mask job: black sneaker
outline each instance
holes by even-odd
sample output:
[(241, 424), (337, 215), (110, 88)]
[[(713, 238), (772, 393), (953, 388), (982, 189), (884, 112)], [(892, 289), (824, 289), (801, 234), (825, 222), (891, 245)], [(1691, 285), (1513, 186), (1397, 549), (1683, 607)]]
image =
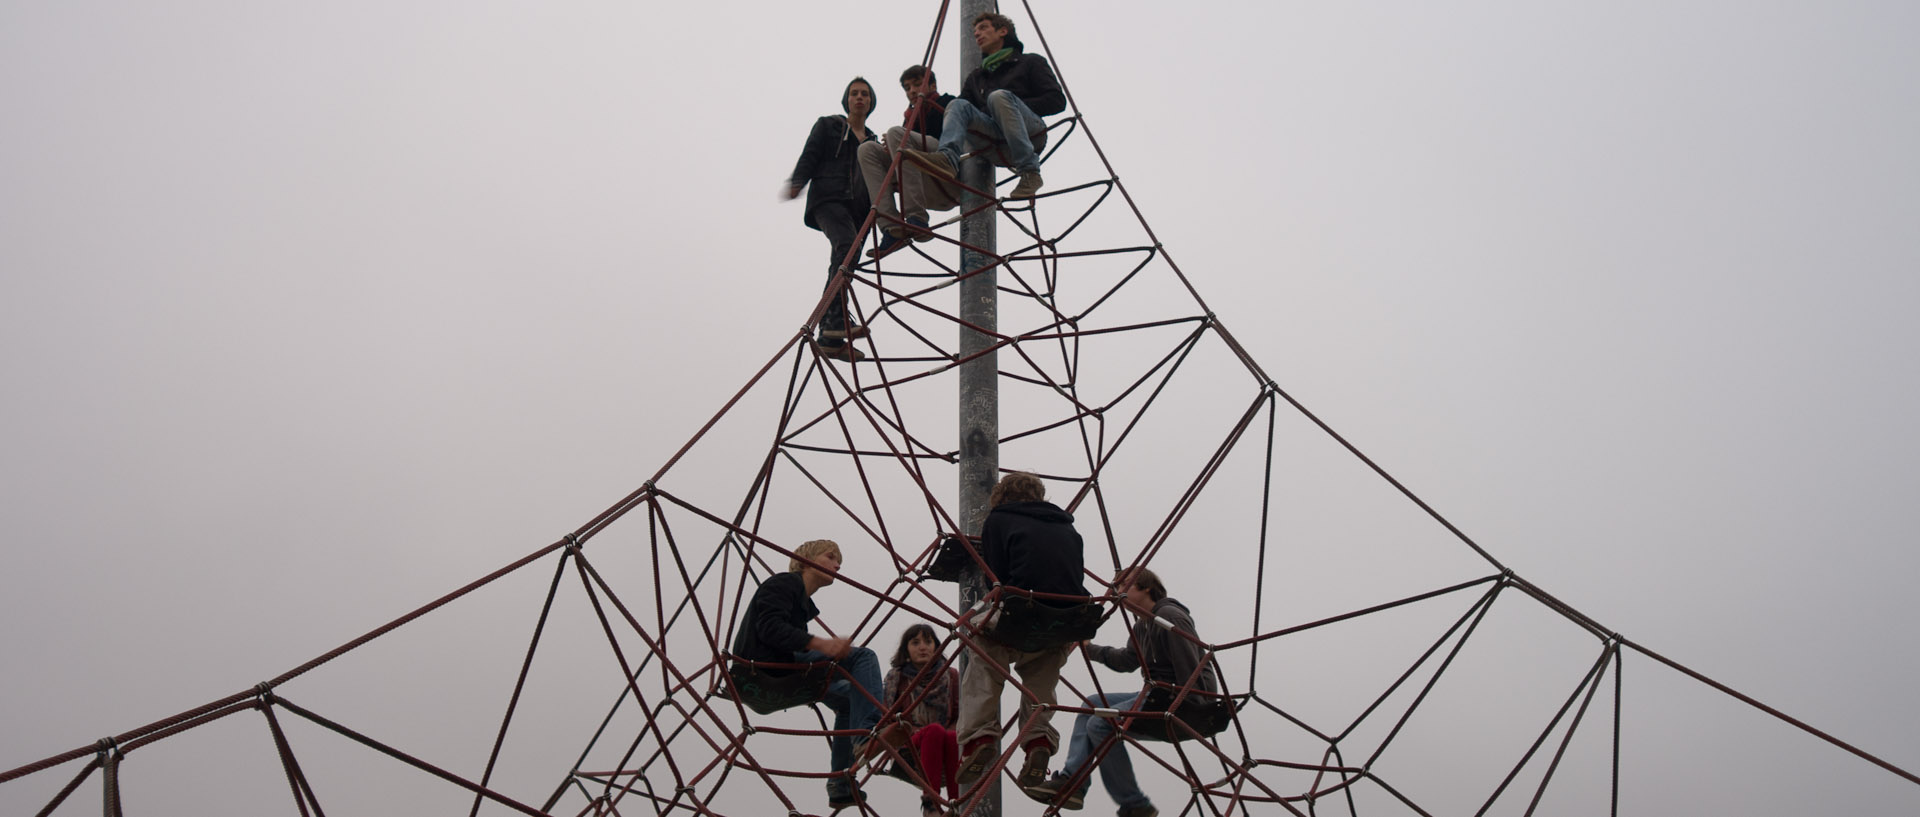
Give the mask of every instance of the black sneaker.
[(908, 239), (901, 237), (889, 232), (883, 234), (879, 244), (875, 247), (868, 250), (866, 254), (868, 258), (879, 259), (884, 258), (905, 247), (910, 243)]
[(1117, 810), (1118, 817), (1158, 817), (1159, 812), (1156, 807), (1149, 803), (1137, 806), (1123, 806)]
[(892, 226), (885, 229), (878, 246), (868, 251), (866, 256), (876, 259), (883, 258), (907, 246), (908, 240), (920, 242), (930, 241), (934, 236), (928, 225), (926, 216), (910, 216), (905, 221), (905, 226)]
[(1043, 804), (1050, 805), (1058, 802), (1060, 808), (1067, 810), (1080, 810), (1084, 804), (1084, 790), (1080, 788), (1069, 788), (1071, 776), (1061, 770), (1035, 785), (1022, 787), (1022, 791), (1031, 798)]
[(845, 777), (837, 777), (829, 780), (826, 785), (828, 794), (828, 806), (832, 809), (842, 809), (856, 806), (865, 801), (866, 797), (865, 793)]
[(925, 242), (933, 240), (936, 234), (929, 228), (927, 218), (923, 216), (910, 216), (905, 220), (909, 226), (908, 236), (917, 242)]

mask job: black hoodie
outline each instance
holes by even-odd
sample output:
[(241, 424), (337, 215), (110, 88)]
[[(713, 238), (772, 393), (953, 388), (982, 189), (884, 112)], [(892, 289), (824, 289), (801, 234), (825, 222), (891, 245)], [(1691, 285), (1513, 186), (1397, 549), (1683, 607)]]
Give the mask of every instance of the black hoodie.
[[(1005, 503), (991, 510), (982, 528), (982, 556), (993, 575), (1004, 585), (1037, 592), (1084, 596), (1090, 595), (1083, 585), (1083, 540), (1074, 528), (1072, 515), (1047, 501)], [(1066, 606), (1066, 602), (1042, 599), (1053, 606)]]

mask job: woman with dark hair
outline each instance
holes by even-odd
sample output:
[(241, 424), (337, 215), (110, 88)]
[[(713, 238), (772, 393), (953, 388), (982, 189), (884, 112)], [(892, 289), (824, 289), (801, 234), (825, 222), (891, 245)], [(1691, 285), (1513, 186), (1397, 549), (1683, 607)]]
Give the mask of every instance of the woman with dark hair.
[[(949, 800), (957, 799), (958, 743), (953, 727), (958, 717), (957, 672), (947, 666), (940, 654), (939, 640), (931, 626), (921, 623), (910, 627), (903, 633), (884, 683), (884, 702), (888, 710), (898, 710), (898, 717), (912, 732), (910, 739), (927, 785), (936, 790), (944, 785)], [(924, 794), (921, 801), (923, 816), (940, 814), (938, 801)]]
[[(839, 265), (848, 257), (870, 206), (858, 159), (858, 147), (876, 137), (864, 124), (876, 101), (871, 84), (857, 76), (845, 88), (841, 101), (844, 114), (823, 116), (816, 120), (783, 193), (787, 200), (797, 199), (804, 188), (808, 192), (803, 221), (808, 227), (824, 232), (832, 247), (827, 271), (829, 287)], [(843, 288), (819, 321), (816, 348), (825, 356), (856, 362), (864, 356), (847, 341), (867, 335), (867, 328), (850, 323), (846, 313), (846, 296)]]

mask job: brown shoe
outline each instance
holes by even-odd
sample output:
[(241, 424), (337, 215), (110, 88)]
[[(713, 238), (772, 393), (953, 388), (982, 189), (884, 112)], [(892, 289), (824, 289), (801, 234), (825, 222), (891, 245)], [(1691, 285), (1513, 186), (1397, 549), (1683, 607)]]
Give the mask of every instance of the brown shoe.
[(997, 755), (995, 741), (991, 738), (979, 738), (974, 741), (963, 755), (955, 779), (958, 785), (965, 787), (979, 779), (993, 763)]
[(816, 341), (813, 346), (817, 354), (823, 357), (851, 362), (856, 362), (865, 358), (865, 354), (852, 345), (847, 343), (834, 346), (830, 346)]
[(821, 329), (820, 338), (824, 340), (831, 340), (835, 339), (844, 340), (864, 338), (871, 333), (867, 326), (854, 324), (839, 330), (829, 329)]
[(1052, 752), (1051, 747), (1042, 744), (1037, 746), (1030, 745), (1026, 755), (1025, 762), (1016, 780), (1016, 786), (1025, 789), (1038, 786), (1048, 779), (1048, 762)]
[(1006, 198), (1013, 199), (1032, 198), (1045, 184), (1038, 170), (1019, 173), (1019, 181)]

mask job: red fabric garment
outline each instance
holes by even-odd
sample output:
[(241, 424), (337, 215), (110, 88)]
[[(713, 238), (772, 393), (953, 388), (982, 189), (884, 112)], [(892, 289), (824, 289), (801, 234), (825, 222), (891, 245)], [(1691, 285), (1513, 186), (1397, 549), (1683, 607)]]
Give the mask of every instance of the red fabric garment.
[(922, 773), (931, 787), (938, 788), (944, 785), (949, 800), (958, 799), (957, 778), (959, 758), (956, 732), (941, 723), (930, 723), (917, 730), (910, 738), (918, 755)]

